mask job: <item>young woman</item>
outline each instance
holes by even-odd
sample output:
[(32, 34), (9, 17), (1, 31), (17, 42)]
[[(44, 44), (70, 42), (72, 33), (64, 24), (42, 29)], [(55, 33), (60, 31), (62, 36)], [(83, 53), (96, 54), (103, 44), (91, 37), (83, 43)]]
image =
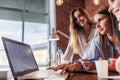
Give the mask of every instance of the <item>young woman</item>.
[[(94, 19), (96, 22), (96, 27), (99, 32), (99, 36), (94, 39), (90, 46), (87, 50), (85, 54), (82, 58), (83, 59), (79, 59), (78, 62), (70, 65), (66, 64), (60, 65), (56, 67), (50, 67), (55, 70), (62, 69), (64, 71), (66, 70), (71, 71), (75, 71), (83, 69), (88, 70), (93, 70), (95, 69), (95, 65), (94, 61), (101, 59), (106, 59), (108, 60), (110, 58), (117, 58), (119, 55), (119, 53), (116, 48), (116, 43), (120, 42), (119, 41), (117, 37), (114, 33), (114, 30), (115, 28), (113, 24), (113, 18), (114, 16), (110, 13), (108, 11), (108, 7), (105, 7), (105, 8), (101, 10), (97, 13), (95, 14)], [(109, 67), (110, 70), (113, 70), (113, 68)]]
[(119, 22), (120, 22), (120, 0), (108, 0), (109, 6), (109, 11), (113, 13), (116, 17)]
[[(119, 31), (120, 31), (120, 0), (108, 0), (109, 6), (109, 11), (113, 13), (116, 17), (119, 23)], [(116, 61), (116, 69), (120, 74), (120, 56)], [(120, 35), (118, 35), (119, 39), (120, 37)], [(117, 32), (119, 33), (120, 34), (120, 32)], [(119, 48), (120, 50), (120, 47)]]
[[(91, 20), (88, 13), (84, 8), (79, 7), (74, 9), (73, 9), (70, 14), (70, 29), (69, 27), (70, 33), (70, 38), (69, 43), (66, 50), (64, 54), (64, 59), (67, 60), (73, 60), (73, 61), (79, 58), (79, 57), (83, 57), (85, 51), (86, 51), (90, 44), (93, 39), (97, 36), (97, 32), (95, 26), (95, 22)], [(73, 55), (76, 54), (78, 55)]]
[[(94, 60), (104, 59), (108, 60), (110, 58), (116, 58), (118, 57), (120, 52), (119, 52), (117, 48), (119, 45), (118, 46), (119, 42), (118, 38), (114, 32), (114, 30), (118, 27), (114, 25), (116, 24), (115, 22), (115, 18), (113, 14), (108, 12), (108, 7), (105, 7), (105, 8), (101, 10), (96, 14), (95, 13), (94, 19), (96, 22), (96, 27), (100, 34), (99, 33), (99, 37), (96, 38), (93, 42), (90, 47), (87, 51), (88, 54), (85, 57), (84, 55), (84, 59), (89, 60), (95, 61)], [(90, 66), (89, 61), (88, 61), (86, 63), (85, 62), (86, 68), (91, 69), (92, 69), (92, 64), (90, 68)], [(114, 68), (109, 67), (110, 70), (111, 68), (111, 70)]]

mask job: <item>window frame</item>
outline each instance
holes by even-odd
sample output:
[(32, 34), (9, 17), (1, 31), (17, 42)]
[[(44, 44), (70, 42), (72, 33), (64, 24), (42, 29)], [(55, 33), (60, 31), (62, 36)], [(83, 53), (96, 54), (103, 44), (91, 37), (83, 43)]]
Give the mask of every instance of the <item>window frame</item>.
[[(0, 9), (13, 11), (22, 12), (22, 34), (21, 32), (22, 36), (21, 41), (24, 42), (24, 38), (25, 32), (24, 33), (25, 29), (24, 31), (25, 27), (25, 13), (29, 13), (27, 12), (32, 13), (43, 15), (47, 16), (46, 15), (50, 17), (48, 18), (49, 20), (48, 24), (49, 23), (48, 35), (48, 39), (50, 34), (51, 34), (52, 28), (56, 26), (55, 21), (56, 23), (55, 16), (55, 0), (51, 0), (51, 1), (48, 0), (49, 5), (48, 6), (49, 9), (50, 7), (49, 12), (44, 12), (46, 13), (40, 12), (34, 12), (27, 10), (25, 10), (25, 5), (24, 0), (23, 1), (24, 8), (22, 9), (13, 8), (7, 7), (1, 7), (0, 5)], [(52, 59), (51, 54), (51, 53), (55, 54), (55, 46), (56, 45), (55, 43), (51, 42), (48, 41), (48, 46), (49, 60), (49, 65), (48, 66), (52, 64), (51, 59)], [(51, 51), (51, 47), (52, 44), (55, 44), (53, 47), (52, 45), (52, 49), (53, 48)]]

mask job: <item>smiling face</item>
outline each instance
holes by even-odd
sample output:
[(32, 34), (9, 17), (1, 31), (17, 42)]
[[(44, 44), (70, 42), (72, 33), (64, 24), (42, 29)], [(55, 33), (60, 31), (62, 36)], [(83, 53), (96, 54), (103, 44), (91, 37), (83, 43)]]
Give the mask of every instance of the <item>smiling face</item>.
[(96, 23), (96, 27), (99, 32), (99, 33), (103, 35), (111, 32), (111, 26), (110, 22), (111, 24), (109, 16), (102, 14), (95, 14), (94, 19)]
[(82, 27), (87, 23), (87, 21), (86, 17), (81, 14), (80, 11), (76, 10), (74, 13), (74, 15), (76, 23)]
[(116, 16), (118, 21), (120, 22), (120, 0), (108, 0), (109, 6), (109, 11), (110, 11)]

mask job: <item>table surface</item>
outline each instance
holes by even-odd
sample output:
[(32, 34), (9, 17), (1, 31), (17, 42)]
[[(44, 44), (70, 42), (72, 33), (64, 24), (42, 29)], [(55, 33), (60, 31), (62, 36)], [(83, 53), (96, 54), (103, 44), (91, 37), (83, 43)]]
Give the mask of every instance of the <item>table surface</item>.
[[(69, 78), (66, 80), (120, 80), (120, 79), (106, 79), (98, 78), (97, 74), (95, 73), (88, 73), (84, 72), (81, 72), (77, 73), (70, 73)], [(109, 72), (109, 76), (118, 76), (119, 74), (115, 72)]]
[[(96, 73), (92, 73), (88, 72), (90, 73), (86, 72), (79, 72), (75, 73), (69, 73), (69, 75), (67, 79), (68, 80), (120, 80), (120, 79), (107, 79), (109, 78), (105, 79), (98, 78), (98, 77)], [(111, 72), (110, 71), (109, 76), (119, 76), (119, 74), (115, 72)], [(12, 79), (6, 79), (9, 80), (14, 80)]]

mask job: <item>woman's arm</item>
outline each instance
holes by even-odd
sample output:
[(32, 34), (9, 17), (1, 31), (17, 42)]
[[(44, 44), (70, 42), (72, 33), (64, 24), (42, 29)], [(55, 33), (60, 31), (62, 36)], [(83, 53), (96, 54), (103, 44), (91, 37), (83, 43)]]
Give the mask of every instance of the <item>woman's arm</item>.
[(73, 49), (71, 45), (71, 41), (69, 40), (67, 47), (64, 54), (64, 60), (66, 60), (70, 61), (71, 58), (73, 54)]
[(84, 69), (87, 71), (96, 70), (95, 62), (89, 61), (83, 61), (82, 66), (83, 64)]
[(62, 69), (62, 72), (60, 73), (64, 73), (66, 71), (70, 72), (79, 71), (83, 69), (83, 66), (80, 64), (74, 63), (76, 64), (62, 64), (55, 67), (55, 66), (48, 67), (47, 69), (52, 69), (56, 71)]

